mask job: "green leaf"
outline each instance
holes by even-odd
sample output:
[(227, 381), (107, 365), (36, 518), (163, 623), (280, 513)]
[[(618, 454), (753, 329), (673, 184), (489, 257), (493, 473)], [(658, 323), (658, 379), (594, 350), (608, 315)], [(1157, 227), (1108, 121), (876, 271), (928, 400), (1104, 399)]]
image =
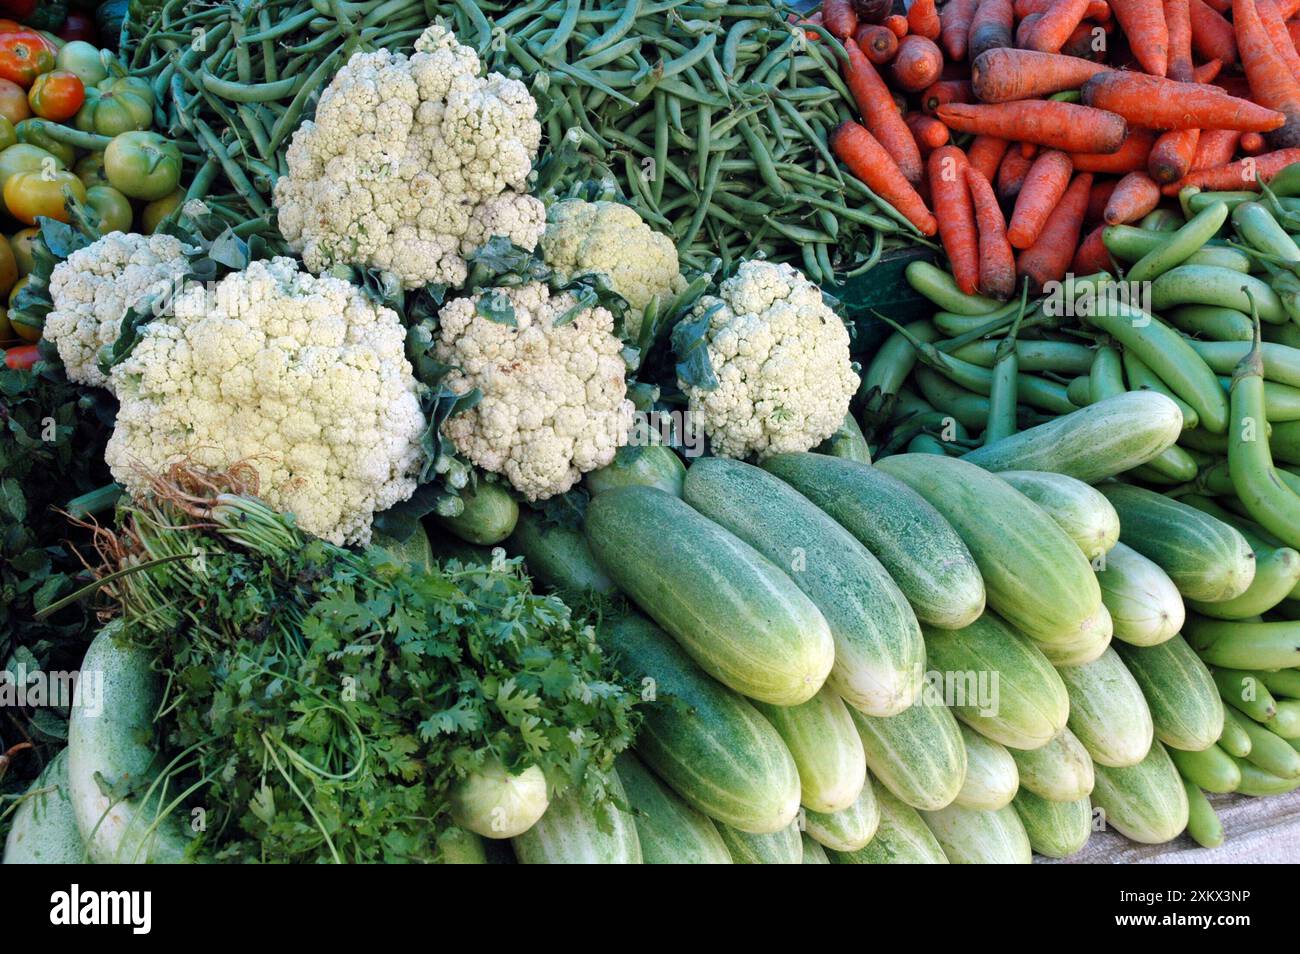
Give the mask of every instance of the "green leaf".
[(0, 480), (0, 507), (16, 522), (20, 523), (26, 519), (27, 511), (26, 499), (19, 481), (11, 477)]
[(671, 336), (672, 347), (677, 359), (676, 368), (677, 377), (684, 387), (697, 387), (712, 391), (720, 385), (707, 352), (707, 334), (713, 315), (725, 306), (720, 302), (715, 302), (699, 315), (681, 320), (673, 329)]
[(512, 302), (503, 290), (494, 289), (485, 292), (478, 298), (475, 304), (476, 313), (494, 322), (511, 327), (518, 327)]

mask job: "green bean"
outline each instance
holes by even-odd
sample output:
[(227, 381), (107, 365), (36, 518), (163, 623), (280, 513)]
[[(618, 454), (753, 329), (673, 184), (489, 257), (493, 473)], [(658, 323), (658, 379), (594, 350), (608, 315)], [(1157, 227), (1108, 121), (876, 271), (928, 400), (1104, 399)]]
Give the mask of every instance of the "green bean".
[(709, 107), (699, 104), (696, 108), (696, 120), (697, 152), (696, 157), (698, 177), (698, 183), (702, 188), (705, 178), (711, 149), (712, 127), (712, 112)]
[(835, 178), (842, 183), (843, 179), (838, 166), (827, 145), (800, 114), (793, 104), (783, 97), (778, 97), (775, 101), (776, 106), (815, 149)]
[(268, 215), (270, 208), (248, 179), (243, 170), (229, 156), (227, 152), (211, 129), (200, 119), (195, 117), (193, 121), (195, 129), (210, 155), (216, 158), (228, 178), (252, 209), (259, 215)]
[(754, 159), (759, 176), (766, 185), (778, 192), (785, 191), (787, 187), (776, 170), (772, 158), (768, 149), (755, 129), (750, 118), (745, 118), (737, 127), (740, 134), (744, 140)]
[(209, 92), (226, 100), (237, 103), (258, 103), (284, 99), (293, 95), (297, 92), (304, 80), (305, 76), (288, 77), (274, 82), (254, 84), (224, 80), (207, 72), (201, 72), (198, 77), (203, 88)]
[(827, 243), (834, 240), (827, 233), (808, 228), (791, 223), (780, 221), (773, 216), (769, 215), (764, 217), (764, 221), (780, 234), (801, 245), (810, 246), (820, 243)]
[(681, 55), (664, 63), (661, 79), (667, 79), (672, 78), (697, 64), (707, 56), (713, 49), (716, 43), (716, 35), (710, 34), (692, 49)]
[(640, 0), (627, 0), (617, 20), (602, 34), (584, 46), (578, 56), (585, 57), (592, 56), (618, 43), (632, 28), (640, 13), (641, 4)]
[(678, 247), (689, 246), (697, 235), (712, 202), (712, 195), (720, 177), (721, 163), (721, 154), (712, 163), (703, 188), (698, 197), (697, 206), (684, 233), (678, 240)]
[(654, 138), (654, 178), (652, 186), (652, 193), (656, 206), (662, 198), (666, 176), (666, 167), (668, 159), (668, 139), (667, 96), (660, 90), (654, 94), (655, 133)]
[(639, 37), (631, 37), (613, 45), (604, 50), (594, 54), (577, 59), (574, 64), (591, 70), (614, 62), (640, 48), (643, 40)]
[(349, 41), (323, 59), (299, 90), (271, 131), (269, 148), (274, 152), (278, 152), (280, 147), (296, 126), (311, 93), (319, 89), (325, 78), (331, 74), (340, 60), (346, 60), (352, 53), (353, 41)]
[(728, 32), (724, 43), (721, 62), (722, 70), (727, 77), (733, 80), (738, 79), (737, 68), (737, 62), (740, 44), (748, 34), (760, 26), (759, 21), (752, 19), (742, 19), (734, 23)]

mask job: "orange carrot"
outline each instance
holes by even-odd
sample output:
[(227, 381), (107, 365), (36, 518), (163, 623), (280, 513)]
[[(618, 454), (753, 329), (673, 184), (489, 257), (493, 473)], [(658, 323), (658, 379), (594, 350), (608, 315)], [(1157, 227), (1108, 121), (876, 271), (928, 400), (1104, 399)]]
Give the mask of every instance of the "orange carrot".
[(1293, 20), (1286, 21), (1286, 26), (1293, 45), (1300, 50), (1300, 20)]
[(845, 44), (849, 62), (843, 67), (845, 80), (859, 109), (866, 127), (885, 148), (909, 182), (919, 182), (922, 175), (922, 162), (918, 146), (894, 102), (890, 92), (874, 66), (854, 43)]
[(1023, 142), (1019, 143), (1019, 151), (1023, 157), (1031, 160), (1035, 158), (1038, 153), (1038, 146), (1032, 143)]
[(858, 17), (851, 0), (824, 0), (821, 11), (822, 15), (822, 22), (828, 32), (833, 36), (842, 41), (853, 36), (858, 24)]
[(896, 35), (900, 39), (908, 35), (910, 28), (906, 17), (901, 15), (891, 15), (886, 17), (882, 20), (882, 24), (892, 30)]
[(973, 92), (982, 102), (995, 103), (1043, 97), (1057, 92), (1076, 88), (1097, 73), (1107, 71), (1107, 67), (1081, 58), (1041, 52), (1002, 48), (987, 51), (973, 61), (971, 68), (971, 83)]
[(1210, 83), (1214, 81), (1219, 74), (1223, 66), (1223, 61), (1219, 59), (1215, 58), (1198, 65), (1193, 68), (1193, 81), (1199, 83)]
[(989, 105), (948, 104), (937, 110), (937, 116), (952, 130), (999, 136), (1010, 140), (1025, 141), (1070, 152), (1114, 152), (1125, 141), (1126, 121), (1117, 114), (1088, 106), (1049, 100), (1031, 100)]
[(1199, 170), (1225, 165), (1231, 162), (1241, 135), (1239, 131), (1214, 129), (1201, 132), (1190, 171), (1195, 172)]
[[(1022, 19), (1034, 13), (1045, 14), (1058, 4), (1058, 0), (1015, 0), (1014, 8), (1017, 19)], [(1100, 21), (1109, 20), (1111, 15), (1109, 3), (1105, 0), (1088, 0), (1082, 18)]]
[(1130, 128), (1129, 133), (1121, 147), (1114, 152), (1106, 154), (1098, 153), (1072, 153), (1071, 157), (1076, 171), (1100, 173), (1124, 174), (1146, 168), (1150, 152), (1155, 140), (1155, 135), (1151, 130), (1144, 127)]
[[(822, 25), (822, 13), (819, 11), (806, 18), (800, 18), (793, 14), (787, 14), (787, 22), (795, 26)], [(806, 39), (811, 42), (815, 42), (820, 41), (821, 37), (820, 33), (814, 30), (806, 29), (803, 34)]]
[[(1233, 20), (1239, 53), (1254, 100), (1263, 106), (1283, 114), (1285, 125), (1270, 136), (1267, 140), (1275, 147), (1300, 146), (1300, 83), (1291, 73), (1266, 30), (1253, 0), (1233, 0)], [(1208, 125), (1242, 129), (1246, 131), (1269, 131), (1256, 127), (1243, 127), (1228, 123), (1213, 123)]]
[(940, 13), (941, 27), (941, 39), (944, 49), (951, 60), (957, 61), (965, 58), (970, 24), (977, 7), (978, 0), (948, 0)]
[(1182, 188), (1189, 186), (1197, 186), (1207, 191), (1258, 191), (1260, 181), (1266, 183), (1286, 166), (1300, 161), (1300, 148), (1286, 148), (1214, 167), (1194, 171), (1179, 182), (1164, 186), (1162, 190), (1165, 195), (1177, 195)]
[(910, 34), (899, 41), (898, 49), (890, 67), (890, 72), (896, 86), (908, 92), (919, 92), (939, 80), (943, 64), (943, 56), (938, 46), (932, 41), (920, 36)]
[(1147, 170), (1151, 178), (1158, 183), (1163, 184), (1176, 181), (1184, 176), (1190, 171), (1200, 137), (1200, 129), (1189, 129), (1163, 133), (1156, 140), (1148, 157)]
[(1109, 0), (1112, 11), (1129, 42), (1135, 56), (1145, 71), (1153, 76), (1163, 77), (1167, 72), (1169, 37), (1162, 4), (1157, 0)]
[(1225, 64), (1236, 63), (1238, 55), (1233, 26), (1219, 13), (1206, 4), (1205, 0), (1189, 0), (1189, 11), (1192, 33), (1193, 50), (1202, 57), (1208, 59), (1218, 58)]
[(1090, 192), (1088, 205), (1085, 216), (1085, 225), (1094, 224), (1103, 220), (1105, 207), (1119, 180), (1109, 178), (1101, 180), (1095, 180)]
[(1105, 38), (1110, 31), (1106, 29), (1110, 24), (1100, 25), (1086, 19), (1077, 26), (1060, 50), (1061, 54), (1084, 59), (1098, 64), (1106, 58), (1107, 46)]
[(972, 101), (973, 94), (969, 82), (961, 80), (940, 80), (929, 87), (920, 94), (920, 105), (923, 112), (933, 115), (940, 105), (951, 102), (958, 102), (967, 103)]
[(948, 143), (950, 137), (948, 128), (937, 119), (919, 112), (909, 112), (904, 117), (906, 122), (923, 154), (927, 153)]
[(1169, 47), (1167, 71), (1168, 77), (1176, 81), (1187, 82), (1193, 81), (1193, 70), (1191, 40), (1191, 24), (1188, 0), (1163, 0), (1163, 9), (1169, 37)]
[(892, 157), (867, 129), (852, 121), (844, 121), (832, 131), (829, 146), (849, 170), (911, 222), (923, 235), (932, 236), (938, 231), (937, 221)]
[(976, 136), (968, 146), (967, 153), (970, 164), (981, 172), (985, 177), (991, 181), (997, 176), (998, 170), (1004, 156), (1009, 151), (1010, 143), (1006, 140), (990, 136)]
[(976, 226), (971, 200), (965, 177), (965, 170), (969, 165), (966, 155), (956, 146), (942, 146), (931, 153), (927, 163), (928, 179), (932, 204), (938, 221), (939, 234), (955, 280), (965, 294), (975, 294), (979, 285), (979, 261)]
[(1011, 47), (1013, 43), (1014, 12), (1011, 0), (981, 0), (972, 19), (967, 44), (967, 56), (972, 60), (988, 49), (1003, 47)]
[(1073, 166), (1067, 154), (1049, 149), (1035, 159), (1024, 179), (1016, 199), (1007, 235), (1012, 246), (1018, 249), (1026, 249), (1033, 245), (1052, 211), (1060, 200), (1070, 182)]
[(1272, 0), (1260, 0), (1255, 5), (1260, 20), (1274, 47), (1295, 79), (1300, 82), (1300, 58), (1287, 30), (1284, 19), (1280, 14), (1276, 5)]
[(1105, 224), (1099, 224), (1081, 242), (1069, 269), (1076, 275), (1090, 275), (1099, 272), (1112, 270), (1113, 266), (1103, 238)]
[(1016, 265), (1013, 251), (1007, 239), (1005, 218), (989, 183), (977, 170), (967, 166), (965, 176), (970, 192), (977, 225), (979, 248), (979, 289), (983, 294), (1002, 299), (1008, 298), (1015, 291)]
[(931, 40), (938, 40), (941, 30), (941, 23), (937, 10), (935, 0), (915, 0), (907, 13), (910, 34), (918, 35)]
[(1079, 244), (1080, 233), (1093, 177), (1088, 172), (1076, 176), (1049, 217), (1035, 244), (1021, 253), (1017, 263), (1017, 275), (1029, 278), (1031, 294), (1039, 292), (1047, 282), (1061, 280), (1069, 268)]
[(1243, 133), (1239, 141), (1239, 148), (1242, 153), (1246, 155), (1256, 155), (1264, 151), (1265, 147), (1264, 137), (1261, 134), (1253, 132)]
[(1165, 130), (1195, 128), (1230, 128), (1263, 132), (1279, 128), (1287, 119), (1281, 112), (1230, 95), (1214, 86), (1191, 83), (1182, 83), (1159, 76), (1151, 76), (1132, 71), (1115, 71), (1097, 74), (1084, 84), (1081, 91), (1083, 104), (1118, 114), (1131, 122)]
[(855, 33), (854, 40), (859, 48), (874, 65), (884, 65), (893, 59), (898, 47), (898, 37), (884, 25), (862, 24)]
[(1083, 19), (1091, 0), (1062, 0), (1046, 9), (1039, 20), (1026, 33), (1024, 40), (1024, 48), (1047, 53), (1057, 53)]
[(1137, 221), (1156, 208), (1161, 199), (1160, 186), (1144, 172), (1132, 172), (1123, 177), (1114, 190), (1103, 214), (1105, 222), (1111, 225), (1124, 224)]
[(1231, 0), (1205, 0), (1206, 4), (1217, 12), (1225, 15), (1231, 12)]
[(996, 180), (998, 197), (1004, 203), (1012, 205), (1022, 188), (1026, 177), (1033, 164), (1032, 160), (1026, 157), (1017, 148), (1009, 148), (1003, 158), (998, 168)]
[(1036, 29), (1038, 24), (1042, 19), (1044, 15), (1040, 13), (1033, 13), (1018, 22), (1014, 35), (1014, 43), (1016, 48), (1025, 48), (1028, 42), (1028, 38)]

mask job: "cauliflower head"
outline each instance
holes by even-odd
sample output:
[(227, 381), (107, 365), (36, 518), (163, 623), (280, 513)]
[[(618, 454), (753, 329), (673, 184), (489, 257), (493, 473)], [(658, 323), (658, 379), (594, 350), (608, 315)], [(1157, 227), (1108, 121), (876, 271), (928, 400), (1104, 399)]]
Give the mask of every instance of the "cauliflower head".
[[(544, 260), (565, 282), (579, 274), (598, 273), (606, 275), (614, 291), (627, 300), (633, 311), (628, 317), (639, 320), (640, 313), (656, 294), (666, 297), (684, 290), (686, 283), (680, 272), (676, 248), (669, 237), (650, 228), (632, 208), (616, 202), (569, 199), (554, 204), (549, 209), (547, 226), (541, 242)], [(635, 335), (637, 328), (628, 328), (629, 333)]]
[(690, 412), (704, 428), (716, 455), (737, 458), (810, 450), (836, 431), (860, 382), (851, 365), (848, 332), (840, 318), (824, 303), (820, 289), (792, 266), (755, 260), (742, 263), (734, 276), (721, 283), (718, 297), (703, 296), (692, 313), (697, 317), (714, 308), (705, 335), (707, 353), (720, 385), (714, 390), (684, 384)]
[(579, 304), (572, 293), (552, 294), (546, 284), (536, 282), (485, 293), (496, 296), (491, 307), (513, 309), (513, 327), (481, 314), (482, 293), (450, 302), (440, 311), (436, 358), (453, 368), (443, 380), (456, 394), (479, 388), (483, 398), (472, 408), (447, 418), (442, 430), (460, 452), (485, 470), (504, 474), (514, 487), (532, 501), (570, 490), (583, 473), (610, 464), (618, 447), (626, 443), (634, 408), (627, 395), (621, 340), (613, 334), (614, 316), (601, 306), (580, 308), (570, 322), (555, 324)]
[(130, 356), (112, 369), (111, 380), (121, 405), (105, 456), (115, 478), (135, 496), (148, 491), (147, 477), (186, 457), (205, 467), (224, 468), (245, 459), (259, 471), (259, 495), (277, 509), (294, 514), (301, 528), (337, 544), (369, 542), (373, 515), (411, 496), (415, 489), (424, 421), (413, 371), (404, 354), (405, 330), (396, 312), (373, 303), (361, 290), (341, 279), (304, 274), (292, 258), (277, 258), (226, 276), (209, 289), (194, 284), (176, 298), (171, 313), (147, 324)]
[(302, 123), (285, 153), (289, 173), (278, 180), (273, 191), (280, 231), (311, 271), (320, 273), (337, 264), (358, 265), (390, 271), (409, 289), (432, 283), (460, 286), (467, 276), (466, 257), (496, 234), (532, 251), (545, 228), (545, 208), (537, 198), (523, 194), (542, 137), (535, 102), (521, 82), (493, 72), (481, 78), (479, 57), (442, 26), (431, 26), (420, 36), (410, 57), (385, 50), (352, 55), (322, 94), (314, 120)]
[(70, 381), (94, 387), (108, 386), (108, 377), (96, 366), (100, 349), (116, 341), (126, 312), (155, 294), (169, 297), (188, 270), (187, 252), (191, 251), (176, 237), (161, 234), (149, 236), (113, 232), (76, 251), (55, 267), (48, 281), (52, 307), (45, 320), (43, 336), (55, 343)]

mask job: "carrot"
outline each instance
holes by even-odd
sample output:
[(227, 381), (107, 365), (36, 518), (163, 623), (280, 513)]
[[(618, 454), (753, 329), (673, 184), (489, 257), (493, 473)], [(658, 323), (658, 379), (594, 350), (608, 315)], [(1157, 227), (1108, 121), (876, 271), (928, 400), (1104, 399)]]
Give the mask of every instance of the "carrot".
[(1228, 14), (1231, 10), (1231, 0), (1205, 0), (1208, 6), (1220, 14)]
[(1190, 171), (1200, 137), (1200, 129), (1189, 129), (1166, 132), (1160, 135), (1156, 140), (1148, 157), (1147, 170), (1151, 178), (1161, 184), (1177, 181)]
[(1107, 50), (1106, 35), (1109, 31), (1102, 25), (1086, 20), (1078, 25), (1060, 49), (1061, 54), (1098, 63), (1105, 59)]
[(1032, 143), (1020, 142), (1019, 147), (1022, 156), (1027, 159), (1034, 159), (1038, 154), (1039, 150), (1038, 146)]
[(1300, 0), (1273, 0), (1273, 5), (1277, 9), (1279, 16), (1286, 20), (1300, 13)]
[(1014, 36), (1014, 43), (1017, 48), (1025, 48), (1028, 42), (1028, 38), (1033, 32), (1043, 17), (1042, 13), (1033, 13), (1021, 20), (1016, 28)]
[(967, 55), (972, 60), (988, 49), (1013, 46), (1014, 12), (1011, 0), (981, 0), (971, 22), (967, 46)]
[(1163, 0), (1163, 10), (1168, 32), (1169, 42), (1167, 73), (1169, 78), (1182, 82), (1193, 82), (1193, 70), (1191, 40), (1191, 24), (1188, 0)]
[(1129, 134), (1119, 149), (1111, 153), (1072, 153), (1071, 158), (1076, 171), (1100, 173), (1124, 174), (1146, 168), (1150, 152), (1155, 140), (1155, 135), (1151, 130), (1144, 127), (1130, 128)]
[(1107, 67), (1080, 58), (1042, 52), (1002, 48), (987, 51), (974, 60), (971, 67), (971, 87), (978, 99), (989, 104), (1044, 97), (1053, 93), (1076, 88), (1097, 73), (1106, 71)]
[(901, 15), (891, 15), (885, 17), (881, 23), (891, 30), (900, 39), (908, 35), (910, 28), (906, 17)]
[(1213, 86), (1179, 82), (1159, 76), (1151, 76), (1132, 71), (1110, 71), (1093, 76), (1082, 87), (1082, 101), (1086, 105), (1118, 114), (1131, 122), (1165, 130), (1195, 128), (1231, 128), (1243, 130), (1266, 131), (1279, 128), (1287, 120), (1283, 113), (1231, 95)]
[(1090, 191), (1088, 205), (1085, 216), (1085, 225), (1102, 222), (1106, 205), (1117, 184), (1118, 180), (1110, 178), (1095, 181)]
[(1156, 208), (1161, 199), (1160, 187), (1153, 178), (1142, 172), (1133, 172), (1124, 176), (1117, 185), (1104, 211), (1103, 217), (1107, 224), (1113, 225), (1130, 223), (1140, 219)]
[(4, 366), (11, 370), (30, 370), (40, 359), (39, 346), (35, 344), (27, 344), (12, 347), (4, 351)]
[[(1016, 17), (1022, 19), (1034, 13), (1046, 13), (1058, 4), (1058, 0), (1015, 0), (1014, 8)], [(1105, 0), (1088, 0), (1082, 18), (1100, 21), (1109, 20), (1111, 15), (1109, 3)]]
[(1093, 177), (1088, 172), (1076, 176), (1049, 217), (1033, 246), (1021, 252), (1017, 264), (1017, 275), (1029, 278), (1032, 293), (1038, 293), (1048, 281), (1058, 281), (1063, 278), (1073, 259), (1079, 243), (1080, 233)]
[(935, 0), (915, 0), (907, 13), (907, 17), (910, 34), (918, 35), (934, 41), (939, 38), (941, 30), (941, 24)]
[(1190, 168), (1191, 172), (1228, 164), (1236, 151), (1241, 133), (1235, 130), (1224, 130), (1215, 129), (1202, 131), (1198, 141), (1197, 148)]
[(977, 7), (978, 0), (948, 0), (940, 13), (942, 45), (950, 60), (957, 61), (965, 58), (970, 24)]
[(949, 131), (943, 123), (931, 116), (918, 112), (909, 112), (904, 117), (906, 122), (923, 154), (927, 153), (948, 143), (950, 138)]
[[(787, 14), (787, 22), (795, 26), (804, 26), (815, 25), (820, 26), (822, 23), (822, 13), (819, 11), (806, 18), (800, 18), (793, 14)], [(806, 39), (811, 42), (818, 42), (821, 38), (821, 33), (811, 29), (806, 29), (803, 34)]]
[(1023, 46), (1028, 49), (1041, 52), (1057, 53), (1084, 18), (1091, 0), (1062, 0), (1043, 11), (1040, 19), (1025, 33)]
[(908, 92), (918, 92), (938, 81), (943, 64), (943, 57), (939, 48), (934, 42), (923, 37), (910, 34), (899, 41), (898, 49), (890, 67), (891, 75), (896, 86)]
[(1300, 57), (1292, 40), (1276, 4), (1270, 0), (1259, 0), (1255, 5), (1260, 20), (1274, 47), (1295, 79), (1300, 82)]
[(1050, 150), (1044, 152), (1033, 162), (1026, 175), (1017, 195), (1007, 235), (1012, 247), (1025, 250), (1034, 244), (1048, 217), (1061, 198), (1070, 182), (1072, 163), (1066, 153)]
[(946, 103), (953, 102), (970, 103), (973, 95), (970, 82), (962, 80), (940, 80), (929, 87), (920, 94), (920, 105), (923, 112), (932, 115), (938, 107)]
[(873, 64), (878, 65), (887, 64), (895, 56), (898, 46), (898, 38), (893, 32), (883, 25), (864, 24), (859, 26), (854, 36), (854, 40), (860, 49)]
[(830, 145), (835, 154), (853, 174), (889, 203), (924, 235), (929, 236), (936, 234), (938, 227), (937, 221), (887, 150), (865, 127), (846, 119), (831, 132)]
[(842, 41), (852, 37), (858, 26), (858, 17), (851, 0), (824, 0), (821, 11), (823, 25), (831, 35)]
[(1017, 148), (1009, 148), (998, 167), (996, 180), (998, 197), (1004, 203), (1011, 204), (1015, 201), (1033, 164), (1032, 160), (1026, 157)]
[(1290, 20), (1286, 22), (1286, 26), (1293, 45), (1300, 49), (1300, 20)]
[(1193, 67), (1193, 82), (1207, 84), (1213, 82), (1218, 76), (1223, 66), (1223, 60), (1215, 58)]
[(1032, 100), (989, 105), (947, 104), (937, 111), (938, 117), (952, 130), (997, 136), (1011, 140), (1031, 142), (1069, 152), (1113, 152), (1123, 144), (1127, 124), (1120, 115), (1088, 106), (1049, 100)]
[(1099, 224), (1081, 242), (1069, 269), (1076, 275), (1089, 275), (1104, 271), (1109, 271), (1114, 267), (1103, 239), (1105, 224)]
[(891, 94), (875, 67), (854, 43), (845, 44), (848, 60), (844, 67), (844, 77), (858, 107), (866, 127), (885, 148), (909, 182), (919, 182), (922, 175), (922, 162), (918, 146), (894, 102)]
[(1006, 140), (990, 136), (976, 136), (967, 149), (967, 154), (970, 164), (977, 169), (990, 181), (994, 180), (1004, 156), (1009, 151), (1010, 143)]
[[(1233, 0), (1233, 20), (1239, 53), (1255, 102), (1282, 113), (1284, 125), (1269, 137), (1270, 144), (1278, 148), (1300, 146), (1300, 84), (1291, 73), (1264, 25), (1253, 0)], [(1208, 124), (1228, 128), (1240, 128), (1246, 131), (1269, 131), (1252, 127), (1241, 127), (1228, 123)]]
[(1265, 147), (1264, 137), (1260, 134), (1254, 132), (1242, 133), (1238, 146), (1241, 152), (1246, 155), (1256, 155), (1264, 151)]
[(966, 155), (956, 146), (942, 146), (930, 154), (927, 165), (931, 199), (938, 223), (939, 236), (949, 261), (954, 278), (964, 294), (973, 294), (979, 290), (979, 261), (976, 226), (973, 208), (964, 172), (970, 166)]
[(1110, 0), (1110, 6), (1138, 61), (1147, 72), (1153, 76), (1164, 77), (1168, 68), (1169, 36), (1162, 5), (1158, 0)]
[(1194, 171), (1178, 182), (1164, 186), (1162, 190), (1165, 195), (1177, 195), (1182, 188), (1189, 186), (1197, 186), (1206, 191), (1258, 191), (1260, 182), (1266, 183), (1285, 167), (1300, 160), (1300, 148), (1286, 148), (1255, 156), (1250, 156), (1236, 162)]
[(1016, 265), (1014, 254), (1007, 239), (1005, 218), (989, 183), (977, 170), (967, 166), (964, 174), (969, 188), (977, 225), (979, 248), (979, 289), (983, 294), (1002, 299), (1008, 298), (1015, 291)]
[(1219, 13), (1206, 4), (1205, 0), (1189, 0), (1189, 13), (1191, 25), (1193, 50), (1205, 59), (1219, 59), (1225, 64), (1235, 63), (1238, 57), (1236, 41), (1233, 26)]

